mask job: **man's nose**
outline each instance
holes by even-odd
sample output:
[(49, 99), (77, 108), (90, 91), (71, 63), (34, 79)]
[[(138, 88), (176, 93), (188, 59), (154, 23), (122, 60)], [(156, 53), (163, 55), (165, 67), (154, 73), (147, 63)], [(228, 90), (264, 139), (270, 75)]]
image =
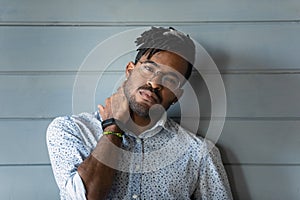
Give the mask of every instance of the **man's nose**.
[(161, 76), (157, 75), (155, 76), (149, 80), (147, 81), (147, 85), (151, 86), (152, 88), (157, 90), (161, 90), (162, 88), (163, 87), (161, 81), (162, 83), (162, 80)]

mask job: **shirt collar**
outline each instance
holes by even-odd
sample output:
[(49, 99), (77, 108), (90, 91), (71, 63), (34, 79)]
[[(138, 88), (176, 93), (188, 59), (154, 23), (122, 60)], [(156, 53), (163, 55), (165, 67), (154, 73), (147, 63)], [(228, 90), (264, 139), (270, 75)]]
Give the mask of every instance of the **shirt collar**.
[(164, 114), (162, 116), (151, 129), (145, 131), (138, 136), (139, 138), (143, 139), (151, 137), (155, 135), (160, 132), (164, 127), (165, 129), (165, 125), (167, 120), (167, 114), (165, 111)]

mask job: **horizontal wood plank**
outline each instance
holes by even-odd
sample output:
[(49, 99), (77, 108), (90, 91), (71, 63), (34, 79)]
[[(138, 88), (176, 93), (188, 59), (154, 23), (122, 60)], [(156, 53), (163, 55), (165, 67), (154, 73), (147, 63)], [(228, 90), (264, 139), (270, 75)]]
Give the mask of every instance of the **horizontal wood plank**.
[[(300, 68), (300, 58), (298, 55), (300, 44), (300, 38), (297, 36), (300, 31), (300, 27), (297, 23), (245, 24), (224, 24), (215, 23), (211, 24), (191, 25), (180, 25), (175, 27), (184, 32), (188, 33), (199, 43), (206, 49), (222, 72), (247, 72), (251, 71), (272, 73), (277, 71), (282, 72), (299, 72)], [(125, 31), (140, 27), (34, 27), (16, 27), (12, 26), (4, 27), (0, 27), (0, 72), (21, 72), (32, 71), (37, 72), (42, 71), (46, 72), (51, 71), (78, 71), (80, 66), (93, 48), (110, 37)], [(136, 51), (130, 52), (131, 56), (115, 55), (115, 60), (111, 65), (111, 70), (122, 70), (130, 60), (133, 60)], [(101, 56), (105, 59), (108, 54), (116, 51), (122, 43), (113, 44), (110, 48), (105, 47), (104, 52)], [(100, 70), (108, 66), (99, 66), (99, 59), (89, 61), (94, 70)], [(115, 41), (112, 38), (108, 41)], [(101, 44), (98, 48), (102, 48)], [(134, 47), (134, 40), (132, 44)]]
[(27, 165), (34, 164), (50, 164), (46, 143), (46, 130), (50, 122), (50, 118), (49, 120), (0, 120), (0, 132), (1, 136), (0, 145), (0, 164), (5, 165), (7, 164), (12, 165), (16, 164), (18, 165), (23, 164)]
[(51, 166), (0, 166), (0, 199), (12, 199), (14, 200), (18, 199), (39, 200), (43, 199), (44, 200), (48, 200), (59, 199), (59, 191), (56, 185), (52, 171)]
[(196, 1), (198, 0), (182, 1), (178, 0), (174, 1), (129, 1), (125, 3), (119, 0), (115, 1), (90, 1), (88, 4), (78, 0), (52, 1), (51, 2), (30, 0), (22, 4), (20, 0), (2, 0), (0, 4), (1, 21), (7, 22), (11, 22), (15, 21), (20, 22), (82, 22), (124, 23), (135, 22), (151, 23), (158, 22), (174, 22), (178, 23), (200, 21), (248, 21), (271, 20), (284, 20), (299, 19), (299, 1), (293, 0), (282, 1), (278, 0), (272, 2), (255, 0), (251, 1), (244, 1), (234, 0), (224, 1), (220, 0), (210, 1)]
[(300, 151), (300, 137), (299, 133), (300, 127), (300, 120), (283, 121), (277, 120), (273, 121), (269, 120), (258, 121), (254, 120), (227, 120), (225, 124), (223, 131), (219, 138), (217, 145), (221, 151), (224, 164), (225, 163), (232, 163), (239, 164), (239, 163), (248, 164), (300, 164), (300, 158), (297, 153)]
[[(124, 78), (124, 74), (120, 72), (110, 73), (93, 73), (89, 75), (79, 75), (76, 80), (74, 75), (55, 74), (43, 75), (0, 75), (0, 89), (1, 93), (0, 104), (0, 118), (18, 118), (22, 117), (37, 118), (51, 118), (60, 115), (83, 112), (91, 112), (95, 110), (97, 104), (104, 103), (104, 100), (114, 92)], [(262, 117), (287, 117), (294, 118), (300, 117), (300, 107), (297, 105), (300, 100), (300, 95), (298, 88), (300, 81), (300, 74), (273, 74), (271, 75), (259, 74), (254, 75), (250, 74), (225, 74), (223, 77), (227, 97), (227, 117), (247, 118)], [(193, 104), (197, 106), (197, 101), (200, 105), (200, 116), (205, 117), (210, 116), (210, 101), (205, 84), (200, 79), (199, 75), (194, 74), (191, 79), (191, 83), (194, 88), (186, 88), (186, 93), (179, 104), (170, 110), (170, 116), (179, 116), (181, 109), (185, 111), (184, 117), (198, 117), (197, 107), (188, 106)]]
[[(298, 155), (300, 148), (300, 138), (299, 134), (300, 122), (296, 120), (285, 121), (259, 120), (227, 120), (221, 135), (218, 139), (217, 144), (221, 152), (224, 163), (229, 164), (290, 164), (288, 165), (300, 164), (300, 159)], [(46, 131), (51, 119), (39, 120), (22, 119), (16, 120), (2, 120), (0, 122), (0, 131), (1, 135), (0, 146), (0, 165), (49, 164), (49, 159), (46, 144)], [(188, 129), (199, 120), (195, 118), (187, 118), (182, 121), (178, 120), (182, 126)], [(206, 134), (208, 121), (201, 119), (200, 124), (199, 132), (201, 136), (211, 138)]]
[(300, 193), (299, 189), (300, 187), (299, 179), (300, 177), (300, 166), (260, 166), (248, 166), (239, 165), (237, 166), (226, 166), (227, 171), (230, 181), (234, 197), (234, 199), (251, 200), (266, 199), (279, 200), (284, 199), (295, 200), (299, 199)]

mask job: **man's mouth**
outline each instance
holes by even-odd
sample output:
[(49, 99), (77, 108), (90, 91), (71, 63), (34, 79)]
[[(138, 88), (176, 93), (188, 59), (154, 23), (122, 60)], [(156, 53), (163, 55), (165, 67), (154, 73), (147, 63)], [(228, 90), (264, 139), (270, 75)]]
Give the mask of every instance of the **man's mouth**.
[(147, 89), (139, 89), (139, 93), (143, 100), (144, 100), (149, 103), (154, 104), (158, 103), (160, 102), (158, 96), (153, 92)]

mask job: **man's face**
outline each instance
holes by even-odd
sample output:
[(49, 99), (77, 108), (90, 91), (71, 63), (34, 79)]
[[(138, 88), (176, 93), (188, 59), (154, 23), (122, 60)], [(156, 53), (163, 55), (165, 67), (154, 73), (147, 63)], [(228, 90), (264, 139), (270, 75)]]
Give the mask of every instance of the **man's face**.
[(147, 55), (142, 56), (139, 62), (135, 66), (131, 61), (127, 66), (126, 70), (127, 80), (125, 83), (124, 89), (127, 100), (128, 99), (130, 108), (134, 113), (142, 117), (149, 117), (149, 111), (152, 106), (156, 104), (160, 104), (166, 111), (172, 103), (175, 103), (182, 94), (183, 90), (179, 87), (184, 81), (184, 75), (188, 69), (188, 65), (186, 61), (179, 56), (173, 53), (166, 51), (160, 51), (152, 56), (151, 59), (147, 59)]

